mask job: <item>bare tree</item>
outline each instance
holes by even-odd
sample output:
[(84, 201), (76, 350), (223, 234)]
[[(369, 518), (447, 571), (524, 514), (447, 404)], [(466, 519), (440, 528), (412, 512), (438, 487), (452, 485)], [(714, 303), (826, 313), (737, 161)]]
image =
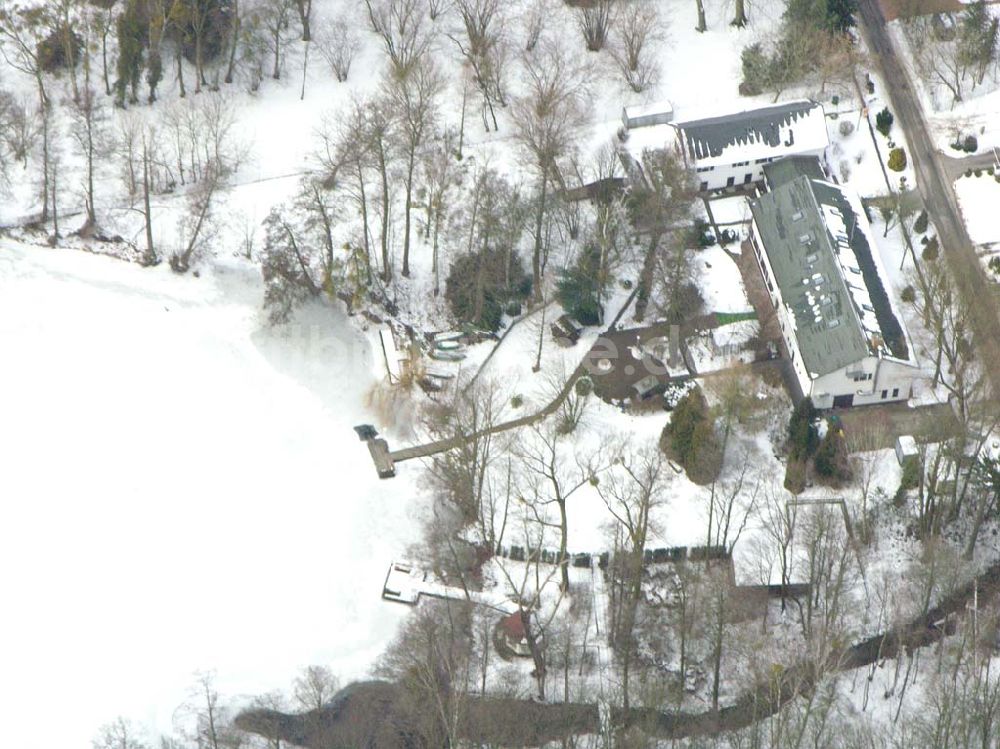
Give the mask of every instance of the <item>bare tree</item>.
[[(686, 248), (678, 236), (677, 228), (689, 215), (697, 193), (694, 177), (676, 153), (669, 149), (644, 152), (640, 165), (642, 182), (634, 194), (638, 209), (639, 223), (637, 229), (649, 236), (640, 276), (635, 311), (636, 319), (642, 321), (658, 280), (662, 289), (665, 316), (674, 323), (690, 305), (683, 305), (683, 289), (690, 279), (691, 267)], [(669, 252), (663, 253), (660, 248), (665, 238), (670, 238)]]
[(582, 34), (588, 51), (597, 52), (603, 49), (607, 40), (614, 17), (615, 12), (616, 0), (594, 0), (591, 2), (583, 3), (576, 9), (577, 17), (577, 24)]
[(597, 490), (616, 522), (616, 536), (621, 542), (615, 555), (613, 573), (619, 582), (612, 589), (612, 638), (620, 661), (624, 711), (630, 710), (630, 678), (635, 658), (635, 643), (634, 632), (641, 595), (643, 559), (648, 539), (655, 528), (653, 514), (665, 500), (666, 475), (663, 454), (654, 444), (632, 449), (622, 444), (605, 447), (605, 451), (614, 462), (597, 486)]
[(429, 428), (434, 438), (454, 441), (455, 448), (434, 457), (430, 464), (430, 476), (437, 493), (460, 514), (464, 522), (476, 524), (480, 542), (492, 549), (503, 535), (511, 478), (510, 465), (505, 462), (498, 467), (494, 465), (501, 457), (504, 443), (497, 444), (501, 437), (493, 433), (493, 427), (501, 422), (509, 401), (508, 394), (491, 380), (482, 379), (464, 388), (456, 388), (451, 400), (440, 404), (429, 412)]
[(364, 0), (371, 29), (382, 41), (391, 62), (394, 74), (400, 78), (405, 78), (412, 66), (424, 53), (430, 45), (431, 36), (423, 27), (424, 9), (422, 0)]
[(222, 703), (220, 695), (215, 686), (215, 675), (210, 672), (198, 672), (196, 676), (196, 681), (191, 690), (191, 695), (182, 712), (191, 716), (194, 722), (192, 739), (199, 749), (239, 749), (243, 743), (243, 735), (233, 726), (231, 711)]
[(628, 2), (618, 11), (615, 21), (614, 33), (610, 47), (611, 54), (629, 87), (638, 94), (656, 84), (659, 74), (659, 49), (666, 36), (663, 20), (656, 4), (642, 0), (634, 0)]
[(861, 494), (861, 516), (858, 531), (863, 539), (870, 539), (871, 521), (869, 502), (874, 488), (873, 483), (878, 473), (879, 462), (882, 458), (878, 451), (886, 447), (889, 442), (887, 429), (884, 419), (872, 414), (855, 422), (846, 434), (847, 450), (852, 455), (853, 473), (857, 480)]
[(122, 178), (130, 201), (133, 205), (133, 209), (143, 217), (145, 244), (140, 261), (147, 266), (160, 262), (153, 238), (153, 220), (150, 196), (155, 193), (160, 179), (161, 161), (157, 146), (158, 139), (156, 129), (133, 116), (129, 116), (119, 121), (119, 153), (122, 163)]
[(428, 15), (432, 21), (436, 21), (449, 13), (453, 6), (452, 0), (427, 0)]
[(95, 188), (94, 176), (97, 162), (107, 149), (104, 112), (96, 93), (91, 84), (91, 67), (89, 47), (85, 47), (83, 63), (83, 85), (75, 105), (72, 110), (72, 135), (84, 157), (85, 170), (84, 187), (87, 219), (80, 232), (85, 235), (96, 227)]
[[(596, 457), (587, 459), (576, 454), (576, 465), (571, 468), (564, 449), (560, 449), (560, 434), (553, 425), (532, 425), (530, 437), (520, 441), (517, 448), (519, 462), (528, 471), (528, 484), (525, 488), (531, 498), (529, 505), (537, 523), (557, 528), (559, 535), (559, 550), (560, 586), (564, 593), (569, 591), (568, 523), (567, 504), (574, 494), (588, 485), (597, 485), (604, 467)], [(554, 524), (547, 516), (547, 507), (554, 504), (558, 511), (558, 521)]]
[(524, 51), (529, 52), (534, 50), (541, 36), (545, 23), (551, 12), (550, 0), (531, 0), (524, 12), (522, 20), (524, 31)]
[(295, 4), (298, 14), (302, 32), (301, 37), (302, 41), (307, 43), (311, 41), (312, 0), (295, 0)]
[(147, 749), (147, 744), (143, 739), (140, 730), (130, 721), (122, 717), (118, 717), (113, 721), (101, 727), (92, 742), (93, 749)]
[(343, 83), (347, 80), (353, 60), (361, 49), (361, 40), (354, 23), (345, 13), (324, 24), (321, 29), (318, 40), (320, 51), (338, 81)]
[(365, 103), (355, 100), (351, 105), (349, 112), (335, 123), (325, 120), (320, 131), (321, 146), (319, 158), (325, 172), (324, 179), (333, 184), (357, 207), (362, 221), (360, 246), (363, 251), (364, 267), (362, 276), (366, 285), (372, 282), (372, 232), (370, 226), (370, 212), (373, 208), (374, 186), (369, 184), (369, 172), (375, 168), (375, 159), (372, 140), (368, 137), (372, 124), (370, 120), (371, 110)]
[(461, 24), (461, 31), (449, 33), (449, 38), (455, 43), (471, 70), (473, 79), (483, 98), (483, 121), (488, 132), (492, 121), (492, 130), (498, 129), (494, 105), (503, 107), (506, 103), (503, 75), (507, 52), (507, 45), (503, 30), (507, 22), (500, 0), (456, 0), (456, 8)]
[(46, 90), (44, 73), (39, 55), (45, 29), (44, 20), (44, 7), (37, 6), (28, 8), (17, 5), (0, 8), (0, 52), (11, 67), (31, 77), (34, 81), (38, 99), (38, 108), (41, 124), (42, 155), (41, 208), (40, 220), (43, 224), (49, 219), (50, 184), (51, 166), (49, 162), (51, 142), (49, 130), (50, 118), (50, 101)]
[(524, 65), (527, 76), (527, 94), (516, 101), (514, 108), (518, 140), (536, 174), (537, 183), (532, 266), (533, 293), (537, 302), (540, 298), (543, 257), (543, 228), (549, 204), (550, 189), (562, 182), (558, 161), (569, 154), (584, 116), (583, 97), (586, 82), (583, 71), (574, 66), (560, 47), (553, 44), (546, 44), (525, 60)]
[[(379, 661), (376, 672), (401, 684), (406, 696), (405, 711), (407, 718), (406, 733), (420, 737), (429, 746), (459, 746), (459, 731), (466, 713), (470, 681), (474, 668), (472, 656), (473, 643), (469, 633), (471, 604), (446, 600), (421, 605), (407, 621)], [(372, 746), (383, 745), (375, 741)]]
[(319, 710), (328, 704), (340, 689), (340, 684), (338, 679), (328, 667), (315, 665), (311, 665), (302, 669), (293, 682), (293, 698), (299, 707), (304, 711)]
[(271, 77), (276, 80), (281, 78), (286, 56), (285, 50), (287, 43), (293, 39), (289, 31), (291, 14), (293, 10), (293, 0), (267, 0), (259, 20), (266, 31), (267, 44), (272, 58)]
[(462, 173), (454, 156), (454, 131), (446, 130), (441, 138), (435, 139), (424, 155), (422, 162), (423, 181), (425, 185), (426, 217), (425, 235), (430, 241), (432, 249), (432, 271), (434, 278), (433, 294), (438, 297), (440, 291), (440, 258), (439, 253), (441, 230), (448, 216), (450, 197), (461, 182)]
[(393, 134), (398, 143), (398, 150), (405, 161), (404, 183), (405, 187), (403, 256), (401, 273), (405, 278), (410, 276), (411, 219), (413, 200), (413, 186), (419, 151), (434, 127), (437, 115), (437, 101), (443, 86), (440, 75), (430, 59), (415, 62), (406, 78), (390, 78), (387, 84), (386, 97), (390, 104), (394, 122)]

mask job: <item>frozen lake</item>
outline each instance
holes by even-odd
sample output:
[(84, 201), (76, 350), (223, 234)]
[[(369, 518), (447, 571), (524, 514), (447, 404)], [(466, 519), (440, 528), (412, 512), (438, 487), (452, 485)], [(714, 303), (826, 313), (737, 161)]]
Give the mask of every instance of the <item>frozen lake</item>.
[(0, 244), (0, 664), (0, 703), (6, 716), (6, 744), (16, 749), (87, 749), (98, 726), (122, 714), (153, 731), (170, 729), (173, 711), (185, 698), (196, 670), (213, 670), (225, 698), (286, 688), (300, 666), (327, 664), (344, 680), (365, 675), (407, 610), (380, 600), (387, 565), (416, 537), (413, 466), (391, 481), (379, 482), (367, 453), (350, 427), (373, 418), (364, 410), (364, 395), (373, 382), (369, 345), (339, 313), (317, 308), (280, 334), (263, 330), (258, 320), (260, 285), (251, 268), (229, 267), (196, 278), (175, 276), (164, 265), (151, 270), (81, 253)]

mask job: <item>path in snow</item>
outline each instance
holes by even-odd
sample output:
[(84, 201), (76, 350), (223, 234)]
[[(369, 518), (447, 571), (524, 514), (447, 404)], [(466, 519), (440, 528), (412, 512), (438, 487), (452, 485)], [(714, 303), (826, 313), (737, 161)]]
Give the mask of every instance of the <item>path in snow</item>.
[[(220, 268), (198, 279), (85, 254), (0, 244), (0, 592), (4, 613), (0, 621), (0, 703), (8, 717), (6, 743), (15, 749), (85, 749), (98, 726), (122, 714), (156, 730), (169, 730), (174, 709), (184, 700), (195, 669), (216, 669), (218, 687), (226, 698), (286, 688), (300, 665), (327, 663), (345, 680), (365, 675), (407, 611), (381, 602), (379, 595), (386, 563), (416, 537), (413, 475), (379, 484), (351, 425), (372, 419), (361, 406), (372, 376), (368, 343), (337, 313), (317, 307), (279, 335), (258, 326), (259, 281), (250, 267)], [(58, 720), (51, 711), (53, 689), (58, 696)]]

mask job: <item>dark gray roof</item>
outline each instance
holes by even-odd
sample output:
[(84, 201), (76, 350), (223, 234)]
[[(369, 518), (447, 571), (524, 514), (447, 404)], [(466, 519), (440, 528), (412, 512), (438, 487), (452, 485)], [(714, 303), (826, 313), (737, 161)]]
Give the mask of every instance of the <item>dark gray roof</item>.
[(763, 142), (773, 147), (781, 146), (781, 129), (807, 115), (820, 104), (807, 100), (777, 104), (759, 109), (678, 123), (676, 127), (680, 130), (685, 149), (692, 160), (719, 156), (726, 148), (736, 144), (745, 144), (749, 142)]
[(827, 229), (808, 177), (799, 176), (751, 202), (751, 209), (784, 302), (791, 309), (795, 322), (795, 335), (805, 368), (812, 377), (824, 375), (867, 357), (870, 351), (851, 303), (851, 297), (829, 242)]
[(891, 355), (904, 360), (908, 358), (905, 337), (884, 289), (864, 229), (858, 226), (867, 217), (857, 215), (847, 197), (837, 185), (796, 172), (801, 163), (772, 172), (771, 191), (751, 202), (751, 209), (783, 299), (795, 318), (795, 335), (806, 370), (814, 377), (830, 373), (869, 356)]
[(817, 157), (811, 156), (794, 156), (780, 159), (764, 165), (763, 170), (766, 182), (770, 189), (789, 181), (798, 176), (806, 176), (812, 179), (826, 180), (827, 178)]

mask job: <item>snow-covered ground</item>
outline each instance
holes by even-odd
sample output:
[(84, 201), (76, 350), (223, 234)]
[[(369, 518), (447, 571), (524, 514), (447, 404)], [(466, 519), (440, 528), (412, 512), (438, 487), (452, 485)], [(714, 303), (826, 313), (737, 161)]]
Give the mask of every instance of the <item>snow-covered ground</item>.
[(308, 308), (289, 329), (273, 334), (259, 325), (260, 292), (256, 269), (237, 265), (220, 266), (193, 279), (81, 253), (0, 244), (0, 456), (0, 595), (4, 613), (0, 623), (0, 692), (8, 745), (22, 749), (87, 747), (98, 726), (122, 713), (153, 731), (170, 731), (173, 711), (184, 701), (195, 670), (216, 670), (219, 689), (230, 698), (284, 687), (300, 666), (327, 663), (343, 680), (366, 675), (407, 609), (379, 598), (387, 563), (417, 537), (420, 493), (404, 478), (379, 483), (366, 450), (350, 427), (373, 420), (362, 405), (373, 378), (367, 342), (339, 311)]
[(955, 189), (970, 237), (976, 244), (986, 244), (1000, 242), (1000, 225), (995, 214), (1000, 203), (1000, 183), (991, 175), (984, 172), (982, 176), (962, 177), (955, 181)]
[[(1000, 79), (994, 70), (987, 75), (981, 85), (975, 86), (972, 73), (963, 76), (962, 84), (963, 90), (961, 100), (956, 100), (953, 93), (939, 81), (929, 81), (919, 73), (908, 34), (901, 21), (889, 22), (888, 27), (921, 101), (928, 124), (935, 136), (938, 148), (949, 155), (960, 157), (966, 154), (950, 150), (949, 146), (959, 137), (971, 134), (976, 136), (980, 152), (988, 148), (1000, 145)], [(988, 3), (987, 8), (994, 17), (1000, 16), (1000, 8)], [(944, 61), (941, 65), (941, 70), (946, 70)]]

